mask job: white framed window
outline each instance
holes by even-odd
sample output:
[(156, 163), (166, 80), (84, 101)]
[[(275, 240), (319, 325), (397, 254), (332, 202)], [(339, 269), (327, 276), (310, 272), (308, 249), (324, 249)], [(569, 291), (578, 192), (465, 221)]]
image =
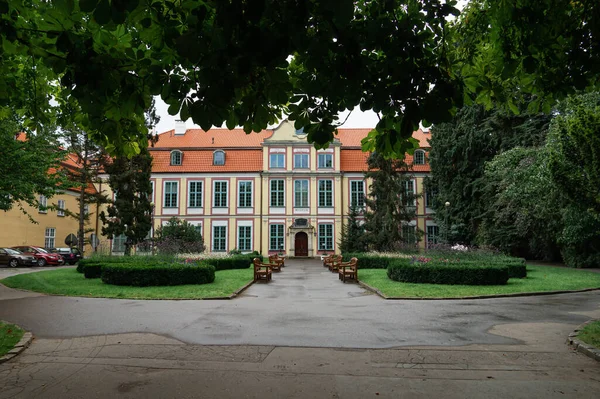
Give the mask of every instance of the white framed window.
[(252, 181), (238, 181), (238, 207), (252, 207), (253, 186)]
[(333, 207), (333, 180), (318, 180), (318, 196), (319, 200), (318, 205), (320, 207)]
[(227, 226), (223, 225), (213, 225), (212, 250), (214, 252), (225, 252), (227, 249)]
[(173, 166), (178, 166), (182, 165), (182, 159), (183, 155), (181, 151), (177, 150), (173, 150), (170, 155), (170, 164)]
[(402, 226), (402, 237), (404, 238), (405, 242), (410, 244), (414, 244), (417, 242), (416, 231), (416, 225), (404, 224)]
[(329, 153), (322, 153), (318, 154), (318, 168), (321, 169), (329, 169), (333, 168), (333, 154)]
[(57, 209), (57, 216), (65, 217), (65, 200), (58, 200)]
[(281, 153), (274, 153), (270, 154), (270, 168), (278, 169), (282, 169), (285, 168), (285, 154)]
[(248, 225), (238, 225), (238, 244), (237, 246), (238, 250), (246, 252), (252, 251), (252, 226)]
[(276, 251), (284, 251), (284, 224), (270, 224), (269, 250)]
[(285, 207), (285, 180), (282, 179), (270, 180), (270, 207)]
[(220, 166), (225, 165), (225, 155), (224, 151), (220, 150), (216, 150), (218, 151), (214, 151), (213, 156), (213, 165)]
[(188, 181), (188, 207), (198, 208), (203, 206), (203, 181)]
[(437, 195), (437, 190), (433, 189), (427, 189), (426, 194), (426, 207), (429, 208), (433, 208), (434, 203), (436, 195)]
[(228, 181), (214, 181), (213, 186), (213, 207), (221, 207), (223, 208), (228, 206), (228, 200), (227, 202), (228, 192)]
[(301, 208), (309, 208), (309, 180), (294, 180), (294, 207)]
[(425, 164), (425, 152), (422, 150), (416, 150), (414, 151), (413, 160), (413, 164), (417, 165), (421, 165)]
[(298, 154), (294, 154), (294, 169), (308, 169), (309, 167), (309, 154), (305, 153), (296, 153)]
[(55, 248), (55, 243), (56, 229), (54, 228), (49, 227), (45, 229), (45, 239), (44, 244), (45, 248)]
[(428, 248), (440, 242), (439, 231), (439, 227), (435, 225), (431, 225), (427, 226), (427, 244)]
[(319, 224), (318, 229), (318, 237), (319, 245), (318, 250), (333, 250), (333, 224)]
[(164, 184), (164, 208), (176, 208), (178, 205), (178, 181), (166, 181)]
[(47, 199), (44, 195), (40, 195), (39, 198), (39, 204), (38, 209), (39, 213), (47, 213)]
[(414, 181), (412, 180), (408, 180), (403, 182), (404, 188), (404, 195), (405, 197), (404, 202), (406, 206), (415, 206), (416, 202), (415, 197), (415, 188)]
[(365, 202), (365, 198), (364, 181), (360, 180), (352, 180), (350, 183), (351, 205), (360, 208), (364, 208)]
[(112, 244), (112, 251), (115, 252), (125, 252), (125, 243), (127, 239), (127, 238), (124, 233), (120, 235), (116, 236), (113, 237)]

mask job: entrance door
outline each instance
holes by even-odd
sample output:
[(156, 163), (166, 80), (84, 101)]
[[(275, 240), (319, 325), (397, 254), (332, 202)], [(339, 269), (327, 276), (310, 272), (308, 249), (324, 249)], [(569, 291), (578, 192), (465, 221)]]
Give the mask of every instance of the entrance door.
[(308, 256), (308, 238), (307, 233), (303, 232), (300, 232), (295, 235), (295, 256)]

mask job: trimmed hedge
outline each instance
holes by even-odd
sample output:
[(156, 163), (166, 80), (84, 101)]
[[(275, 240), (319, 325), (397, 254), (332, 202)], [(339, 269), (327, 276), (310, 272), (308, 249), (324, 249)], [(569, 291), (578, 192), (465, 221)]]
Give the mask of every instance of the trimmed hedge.
[(214, 266), (216, 271), (236, 269), (245, 269), (250, 267), (255, 257), (261, 257), (256, 255), (239, 255), (226, 258), (211, 258), (201, 259), (200, 262)]
[(386, 269), (390, 265), (392, 261), (396, 260), (397, 258), (384, 257), (380, 256), (372, 255), (365, 253), (348, 253), (343, 255), (343, 261), (347, 262), (351, 260), (351, 258), (356, 257), (358, 261), (358, 269)]
[(505, 285), (509, 278), (509, 266), (493, 264), (483, 266), (474, 264), (470, 262), (450, 262), (430, 261), (426, 263), (417, 262), (413, 262), (409, 259), (395, 259), (387, 269), (388, 278), (395, 281), (414, 283), (423, 283), (457, 285)]
[(103, 282), (107, 284), (129, 286), (167, 286), (193, 284), (205, 284), (214, 282), (215, 278), (215, 266), (204, 264), (187, 265), (179, 264), (147, 265), (133, 264), (122, 263), (124, 264), (106, 264), (102, 266), (102, 270), (101, 277)]

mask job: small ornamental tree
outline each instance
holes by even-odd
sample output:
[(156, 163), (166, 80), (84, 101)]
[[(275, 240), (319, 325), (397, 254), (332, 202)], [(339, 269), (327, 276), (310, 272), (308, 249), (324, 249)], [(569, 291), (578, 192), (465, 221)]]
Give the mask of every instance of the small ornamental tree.
[(340, 245), (340, 249), (342, 253), (364, 252), (366, 250), (365, 231), (364, 225), (359, 222), (358, 218), (360, 214), (360, 208), (353, 202), (349, 210), (348, 221), (342, 228)]
[(155, 235), (157, 249), (162, 253), (172, 254), (181, 252), (188, 253), (199, 253), (204, 252), (205, 248), (202, 236), (199, 230), (193, 225), (184, 220), (173, 217), (164, 225), (158, 228)]

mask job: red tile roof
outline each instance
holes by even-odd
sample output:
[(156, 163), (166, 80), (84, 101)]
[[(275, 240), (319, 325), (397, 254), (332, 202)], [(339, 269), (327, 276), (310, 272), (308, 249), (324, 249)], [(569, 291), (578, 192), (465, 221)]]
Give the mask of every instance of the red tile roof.
[(342, 148), (345, 147), (352, 147), (361, 148), (361, 140), (367, 136), (369, 132), (374, 129), (369, 128), (365, 129), (344, 129), (340, 128), (337, 132), (336, 138), (340, 140)]
[(273, 134), (273, 130), (265, 130), (259, 133), (254, 133), (247, 134), (241, 129), (235, 129), (231, 130), (214, 128), (206, 132), (200, 129), (189, 129), (182, 135), (176, 135), (174, 130), (167, 131), (158, 135), (158, 142), (153, 146), (156, 148), (209, 148), (215, 149), (220, 148), (246, 148), (253, 147), (260, 148), (264, 139), (269, 137)]
[(170, 151), (158, 150), (150, 148), (150, 152), (153, 158), (152, 171), (156, 173), (206, 172), (257, 172), (263, 170), (263, 160), (262, 149), (225, 150), (225, 165), (217, 166), (213, 165), (213, 149), (207, 150), (183, 151), (182, 165), (178, 166), (170, 165)]

